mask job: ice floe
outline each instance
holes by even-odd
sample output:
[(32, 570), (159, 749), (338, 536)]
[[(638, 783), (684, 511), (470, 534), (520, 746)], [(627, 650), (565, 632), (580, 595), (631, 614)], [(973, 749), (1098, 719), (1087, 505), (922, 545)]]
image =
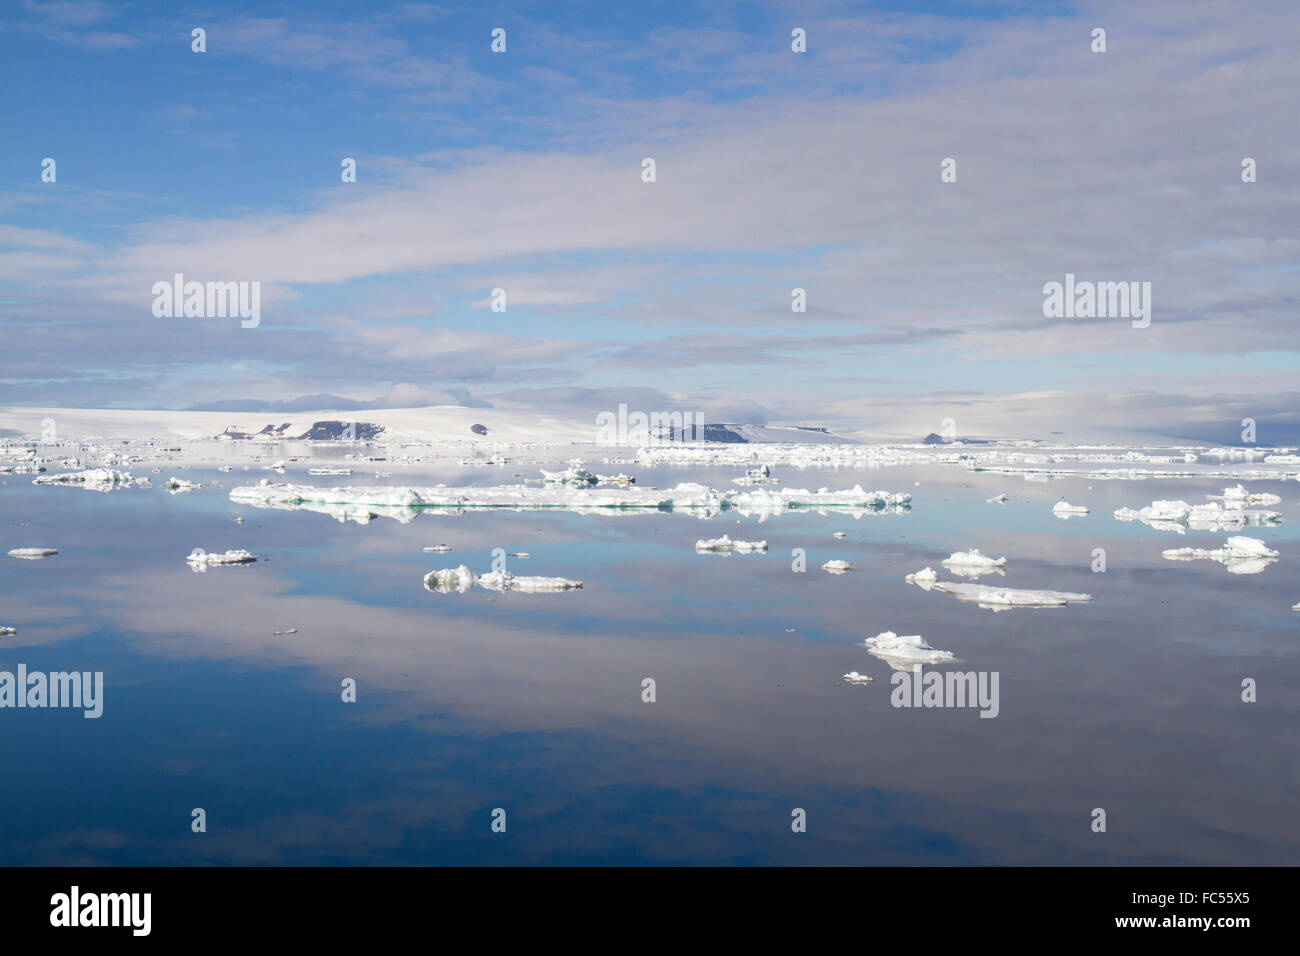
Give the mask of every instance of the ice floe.
[(537, 593), (563, 591), (583, 588), (583, 582), (559, 577), (517, 576), (505, 571), (495, 571), (479, 575), (471, 571), (463, 564), (456, 568), (431, 571), (424, 578), (425, 587), (430, 590), (445, 593), (455, 591), (463, 594), (476, 584), (485, 589), (501, 592), (508, 591)]
[(1228, 538), (1222, 548), (1214, 549), (1190, 548), (1170, 549), (1162, 552), (1164, 558), (1171, 560), (1188, 561), (1204, 559), (1215, 560), (1225, 565), (1230, 574), (1258, 574), (1279, 557), (1278, 552), (1268, 548), (1264, 541), (1246, 536), (1234, 536)]
[(59, 554), (58, 549), (48, 548), (18, 548), (7, 551), (7, 554), (12, 557), (24, 559), (39, 559)]
[(851, 684), (864, 684), (874, 681), (874, 678), (868, 675), (863, 675), (856, 671), (851, 671), (843, 675), (843, 680)]
[(886, 631), (866, 640), (865, 644), (870, 653), (884, 660), (897, 669), (907, 669), (910, 665), (920, 663), (936, 663), (954, 660), (954, 654), (948, 651), (934, 649), (921, 635), (899, 635), (891, 631)]
[(927, 566), (919, 571), (913, 573), (906, 576), (905, 581), (909, 583), (914, 583), (923, 588), (928, 590), (938, 579), (938, 575), (931, 567)]
[(955, 552), (945, 559), (941, 563), (951, 569), (965, 568), (982, 569), (990, 569), (1004, 567), (1008, 561), (1005, 557), (997, 558), (982, 554), (977, 548), (972, 550)]
[(1006, 493), (1002, 493), (994, 497), (986, 499), (986, 503), (1005, 503), (1008, 497)]
[(950, 594), (959, 600), (976, 603), (983, 608), (999, 611), (1017, 607), (1059, 607), (1070, 603), (1091, 601), (1093, 596), (1083, 593), (1066, 592), (1047, 589), (1024, 589), (1001, 587), (986, 584), (945, 581), (938, 580), (932, 569), (927, 568), (906, 577), (906, 582), (915, 584), (924, 590)]
[(247, 550), (239, 549), (216, 553), (207, 552), (202, 549), (196, 549), (185, 559), (198, 571), (210, 566), (247, 564), (257, 561), (257, 557)]
[(821, 568), (833, 574), (842, 574), (850, 570), (854, 570), (854, 565), (846, 561), (839, 559), (832, 559), (822, 564)]
[(128, 473), (106, 468), (95, 468), (76, 472), (42, 475), (32, 480), (34, 484), (64, 485), (80, 487), (92, 490), (106, 491), (138, 485), (149, 485), (149, 478), (135, 479)]
[(581, 468), (573, 467), (560, 472), (541, 470), (543, 481), (547, 483), (583, 486), (598, 484), (599, 479), (594, 473)]
[(1283, 519), (1279, 512), (1243, 508), (1238, 500), (1238, 506), (1226, 507), (1217, 500), (1202, 504), (1193, 504), (1180, 500), (1158, 500), (1140, 509), (1121, 508), (1114, 511), (1115, 518), (1122, 521), (1139, 521), (1157, 530), (1170, 530), (1183, 534), (1186, 529), (1199, 530), (1234, 530), (1248, 525), (1261, 526), (1278, 523)]
[(423, 548), (423, 551), (427, 553), (446, 553), (452, 551), (452, 547), (444, 544), (440, 544), (433, 546), (427, 546)]
[(457, 513), (476, 509), (563, 510), (586, 514), (610, 514), (677, 510), (708, 517), (727, 511), (764, 518), (794, 510), (837, 511), (854, 515), (907, 512), (911, 495), (864, 490), (859, 486), (843, 491), (794, 489), (716, 490), (697, 483), (683, 483), (665, 490), (634, 487), (589, 487), (559, 482), (483, 487), (451, 487), (443, 485), (427, 488), (383, 486), (320, 488), (311, 485), (275, 484), (264, 479), (256, 485), (235, 487), (229, 494), (232, 500), (267, 508), (316, 511), (344, 520), (366, 521), (381, 515), (409, 522), (420, 510), (435, 509)]
[(203, 485), (174, 477), (168, 479), (165, 485), (168, 491), (174, 494), (176, 493), (187, 492), (201, 488)]
[(0, 637), (17, 635), (17, 629), (9, 626), (0, 626)]
[(706, 552), (729, 553), (731, 552), (748, 553), (767, 551), (767, 540), (752, 542), (732, 539), (725, 534), (721, 538), (696, 540), (695, 551)]
[(1061, 518), (1066, 519), (1077, 516), (1086, 515), (1090, 512), (1086, 506), (1075, 506), (1063, 500), (1055, 503), (1052, 509), (1054, 515)]

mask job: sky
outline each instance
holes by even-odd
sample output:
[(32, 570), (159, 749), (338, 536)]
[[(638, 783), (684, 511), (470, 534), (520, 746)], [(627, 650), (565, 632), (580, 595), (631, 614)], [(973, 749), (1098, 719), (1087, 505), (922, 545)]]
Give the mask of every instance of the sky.
[[(1121, 438), (1148, 435), (1237, 443), (1248, 416), (1261, 444), (1300, 441), (1296, 315), (1300, 292), (1300, 4), (1292, 2), (939, 2), (205, 3), (3, 0), (0, 16), (0, 406), (207, 409), (375, 408), (462, 404), (594, 417), (607, 409), (702, 412), (707, 420), (811, 425), (864, 435), (920, 437), (953, 418), (958, 436)], [(188, 280), (260, 283), (260, 319), (155, 316), (153, 286), (179, 272)], [(1079, 281), (1151, 283), (1151, 324), (1139, 329), (1126, 317), (1045, 317), (1045, 283)], [(356, 182), (343, 182), (343, 159), (356, 160)], [(792, 289), (804, 289), (806, 312), (792, 311)], [(492, 310), (493, 289), (505, 289), (505, 311)], [(505, 52), (491, 50), (495, 28), (505, 30)], [(804, 30), (807, 52), (793, 51), (793, 30)], [(55, 160), (55, 181), (42, 181), (44, 159)]]

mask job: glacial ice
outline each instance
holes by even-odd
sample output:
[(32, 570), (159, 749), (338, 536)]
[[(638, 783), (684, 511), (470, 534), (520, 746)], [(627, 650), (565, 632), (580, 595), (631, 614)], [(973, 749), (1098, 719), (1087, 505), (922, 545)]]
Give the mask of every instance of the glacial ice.
[(932, 648), (921, 635), (907, 635), (901, 636), (891, 631), (886, 631), (866, 640), (865, 644), (872, 654), (892, 664), (936, 663), (955, 659), (953, 653)]

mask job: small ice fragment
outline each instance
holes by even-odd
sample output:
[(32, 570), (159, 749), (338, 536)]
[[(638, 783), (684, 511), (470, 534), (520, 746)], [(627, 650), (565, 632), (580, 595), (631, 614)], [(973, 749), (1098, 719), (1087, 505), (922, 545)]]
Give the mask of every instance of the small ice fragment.
[(986, 503), (1005, 503), (1007, 500), (1007, 493), (1002, 493), (994, 497), (986, 499)]
[(846, 537), (846, 533), (841, 531), (832, 532), (832, 536), (838, 539), (842, 539)]
[(508, 557), (519, 558), (530, 558), (531, 556), (529, 552), (524, 552), (508, 552)]
[(299, 630), (296, 628), (291, 628), (284, 630), (278, 630), (274, 632), (275, 636), (284, 635), (296, 634)]
[(431, 571), (424, 577), (424, 585), (428, 589), (446, 593), (454, 590), (463, 593), (467, 592), (477, 580), (477, 576), (463, 564), (456, 568)]
[(0, 637), (16, 635), (17, 631), (16, 628), (8, 626), (0, 626)]
[(16, 548), (8, 551), (8, 555), (12, 557), (26, 559), (37, 559), (55, 555), (59, 553), (58, 549), (48, 548)]
[(172, 494), (195, 490), (202, 487), (202, 485), (179, 479), (173, 476), (166, 482), (165, 486)]
[(244, 520), (242, 516), (237, 516), (232, 520), (236, 523), (240, 523), (242, 524)]
[(874, 681), (874, 678), (868, 675), (863, 675), (856, 671), (851, 671), (843, 675), (843, 680), (852, 684), (863, 684)]
[(841, 574), (854, 569), (853, 565), (846, 561), (838, 559), (833, 559), (821, 565), (822, 569), (834, 574)]
[(450, 546), (443, 544), (425, 547), (422, 550), (427, 553), (445, 553), (453, 550)]
[(1076, 515), (1084, 515), (1089, 513), (1088, 507), (1072, 505), (1063, 500), (1055, 503), (1052, 510), (1055, 515), (1062, 517), (1068, 517)]

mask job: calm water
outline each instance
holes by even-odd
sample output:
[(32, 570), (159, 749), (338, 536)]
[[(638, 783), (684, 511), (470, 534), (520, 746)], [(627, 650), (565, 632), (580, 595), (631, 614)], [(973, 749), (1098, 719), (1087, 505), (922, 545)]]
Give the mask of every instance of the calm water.
[[(1223, 533), (1171, 534), (1113, 520), (1111, 510), (1169, 496), (1199, 502), (1231, 481), (1059, 481), (1039, 483), (935, 467), (777, 472), (787, 487), (874, 487), (914, 493), (912, 513), (861, 517), (795, 513), (773, 518), (490, 512), (341, 524), (323, 515), (262, 510), (230, 503), (227, 490), (266, 473), (174, 472), (206, 486), (174, 496), (160, 486), (104, 494), (5, 476), (0, 491), (4, 547), (54, 546), (63, 553), (42, 562), (0, 558), (0, 623), (20, 630), (0, 643), (0, 669), (104, 671), (104, 716), (88, 721), (75, 710), (0, 710), (0, 864), (584, 864), (831, 864), (1300, 863), (1297, 715), (1300, 710), (1299, 513), (1296, 483), (1245, 482), (1282, 496), (1286, 525), (1243, 532), (1266, 539), (1283, 557), (1260, 575), (1236, 576), (1215, 562), (1176, 563), (1160, 558), (1165, 547), (1217, 547)], [(947, 667), (1000, 673), (1000, 716), (981, 720), (976, 709), (894, 709), (888, 667), (861, 644), (882, 630), (921, 635), (960, 659)], [(1092, 604), (996, 613), (903, 583), (903, 575), (969, 546), (1010, 558), (1004, 585), (1091, 592)], [(427, 570), (461, 564), (486, 572), (493, 547), (531, 553), (510, 571), (583, 579), (583, 590), (558, 594), (429, 593), (421, 584)], [(693, 480), (728, 488), (737, 468), (629, 469), (647, 486)], [(248, 548), (265, 560), (194, 574), (183, 559), (194, 549)], [(696, 555), (694, 540), (723, 534), (769, 541), (767, 555)], [(499, 483), (528, 466), (431, 472), (414, 483)], [(1059, 496), (1094, 509), (1089, 517), (1061, 522), (1048, 509)], [(858, 570), (835, 577), (817, 567), (831, 557), (851, 560)], [(287, 481), (370, 484), (370, 477), (314, 478), (292, 471)], [(1258, 681), (1258, 703), (1240, 701), (1242, 678)], [(1090, 832), (1093, 807), (1107, 810), (1107, 833)], [(791, 549), (807, 549), (808, 572), (791, 571)], [(190, 832), (194, 807), (207, 811), (207, 833)], [(850, 669), (875, 676), (866, 687), (841, 682)], [(790, 831), (794, 807), (807, 811), (807, 833)], [(1107, 550), (1107, 572), (1091, 572), (1093, 548)], [(341, 701), (341, 680), (357, 680), (357, 702)], [(657, 702), (641, 701), (642, 678), (655, 678)], [(496, 807), (506, 810), (507, 832), (491, 832)], [(441, 542), (456, 550), (441, 556), (420, 549)], [(1005, 489), (1007, 505), (984, 503)]]

